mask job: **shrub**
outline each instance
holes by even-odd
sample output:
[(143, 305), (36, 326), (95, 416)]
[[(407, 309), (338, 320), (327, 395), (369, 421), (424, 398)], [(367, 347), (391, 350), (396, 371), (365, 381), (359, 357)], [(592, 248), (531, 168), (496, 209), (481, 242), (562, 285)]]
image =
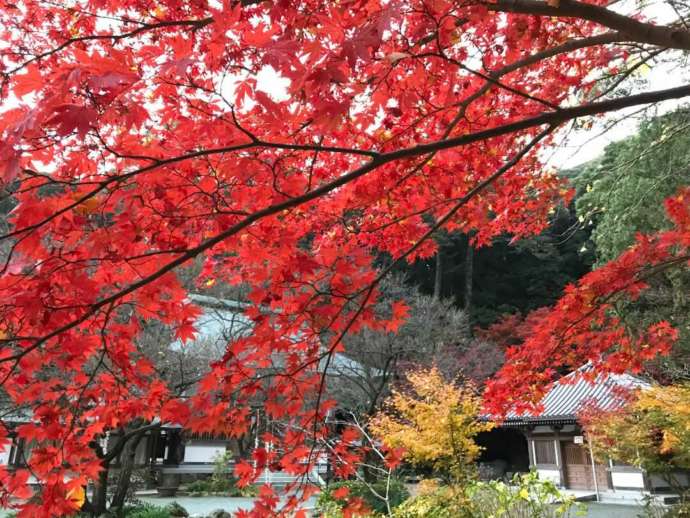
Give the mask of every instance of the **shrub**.
[(478, 420), (481, 404), (481, 400), (474, 385), (468, 381), (461, 385), (447, 382), (439, 370), (435, 368), (406, 373), (406, 389), (395, 389), (386, 401), (386, 410), (376, 415), (369, 424), (374, 436), (389, 447), (404, 449), (404, 459), (419, 468), (432, 468), (435, 472), (456, 483), (463, 483), (472, 479), (476, 473), (475, 462), (482, 449), (474, 442), (477, 434), (491, 429), (493, 424)]
[(172, 518), (169, 511), (166, 507), (163, 507), (145, 503), (128, 509), (125, 512), (125, 518)]
[(199, 479), (187, 485), (187, 490), (194, 496), (200, 496), (210, 491), (210, 486), (206, 479)]
[(406, 501), (396, 508), (393, 514), (395, 518), (471, 518), (470, 508), (463, 489), (458, 486), (445, 486), (432, 489)]
[(139, 503), (125, 508), (124, 513), (124, 518), (185, 518), (189, 516), (186, 510), (181, 505), (176, 502), (173, 502), (163, 507), (148, 503)]
[(253, 497), (258, 495), (258, 489), (254, 486), (238, 487), (236, 478), (232, 476), (230, 466), (232, 456), (231, 452), (226, 452), (218, 455), (214, 458), (214, 469), (212, 475), (208, 478), (197, 480), (188, 485), (187, 489), (191, 494), (191, 496), (200, 496), (208, 494), (221, 494), (225, 496), (238, 497)]
[(172, 518), (185, 518), (189, 517), (189, 514), (185, 508), (176, 502), (172, 502), (166, 506), (166, 509)]
[(533, 518), (556, 518), (572, 516), (579, 513), (580, 505), (575, 502), (574, 498), (563, 495), (551, 481), (539, 479), (536, 472), (531, 472), (527, 474), (516, 474), (509, 485), (501, 481), (481, 482), (476, 482), (468, 486), (466, 493), (476, 517)]
[(394, 514), (395, 518), (563, 518), (576, 515), (581, 508), (572, 499), (561, 494), (552, 482), (539, 479), (535, 472), (523, 475), (516, 475), (510, 485), (499, 481), (487, 482), (472, 482), (465, 487), (455, 486), (444, 486), (426, 493), (409, 500), (396, 509)]
[[(362, 499), (368, 508), (372, 511), (373, 515), (387, 514), (387, 506), (385, 500), (376, 496), (372, 490), (383, 497), (386, 493), (387, 480), (379, 480), (368, 485), (360, 481), (344, 481), (334, 483), (323, 489), (317, 501), (317, 509), (324, 518), (338, 518), (342, 516), (341, 509), (346, 505), (346, 500), (353, 497)], [(388, 499), (391, 509), (396, 508), (409, 497), (409, 493), (401, 480), (391, 478), (388, 490)], [(348, 497), (340, 499), (335, 497), (332, 493), (344, 487), (348, 488)]]
[(644, 499), (644, 504), (641, 511), (637, 516), (639, 518), (690, 518), (690, 502), (683, 502), (669, 507), (665, 505), (651, 495), (647, 495)]
[(680, 504), (673, 506), (669, 509), (663, 514), (663, 518), (690, 518), (690, 502), (685, 502)]
[(240, 487), (235, 487), (236, 494), (230, 496), (251, 497), (255, 497), (259, 495), (259, 488), (253, 484), (248, 486)]

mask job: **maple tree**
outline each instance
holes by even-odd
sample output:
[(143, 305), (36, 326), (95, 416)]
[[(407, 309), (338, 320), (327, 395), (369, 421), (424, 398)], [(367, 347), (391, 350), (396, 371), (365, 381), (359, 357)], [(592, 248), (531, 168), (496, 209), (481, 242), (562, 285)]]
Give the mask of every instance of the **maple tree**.
[(468, 382), (461, 385), (446, 381), (436, 367), (425, 370), (408, 372), (405, 377), (408, 387), (395, 389), (387, 400), (386, 408), (372, 419), (369, 425), (374, 435), (390, 448), (401, 448), (405, 459), (413, 464), (431, 466), (437, 471), (457, 483), (463, 484), (472, 478), (475, 462), (482, 449), (473, 441), (478, 433), (494, 428), (492, 423), (479, 420), (481, 401), (472, 383)]
[(588, 410), (583, 416), (586, 431), (595, 454), (602, 459), (611, 458), (663, 476), (670, 486), (681, 495), (687, 498), (687, 492), (675, 478), (676, 472), (690, 466), (690, 413), (687, 406), (690, 401), (690, 387), (683, 385), (671, 385), (669, 386), (656, 386), (628, 395), (629, 401), (624, 405), (612, 411), (605, 412), (595, 409)]
[[(682, 108), (664, 115), (644, 120), (637, 133), (619, 142), (609, 145), (601, 159), (587, 165), (576, 180), (582, 193), (577, 201), (578, 212), (584, 223), (590, 223), (592, 230), (592, 240), (598, 262), (603, 263), (616, 257), (635, 241), (636, 232), (652, 233), (671, 227), (662, 201), (690, 181), (687, 150), (688, 137), (683, 130), (689, 119), (688, 108)], [(680, 333), (670, 355), (659, 358), (645, 368), (657, 380), (665, 384), (685, 381), (688, 377), (689, 326), (686, 320), (689, 313), (686, 296), (690, 270), (681, 265), (661, 272), (649, 279), (650, 288), (637, 300), (617, 305), (616, 310), (623, 319), (640, 327), (659, 320), (668, 320)]]
[[(377, 284), (391, 268), (376, 269), (373, 257), (384, 252), (398, 262), (434, 254), (433, 234), (440, 228), (472, 234), (475, 247), (507, 232), (518, 239), (544, 229), (551, 206), (572, 196), (561, 180), (541, 164), (539, 149), (553, 142), (554, 131), (575, 119), (688, 96), (690, 85), (620, 96), (617, 89), (641, 60), (690, 49), (690, 33), (680, 24), (658, 25), (639, 12), (616, 13), (602, 1), (474, 0), (345, 0), (100, 1), (50, 2), (24, 0), (0, 3), (1, 67), (0, 173), (4, 197), (12, 200), (0, 269), (0, 375), (4, 401), (31, 419), (15, 427), (9, 412), (2, 422), (2, 446), (8, 446), (12, 434), (35, 444), (26, 468), (0, 471), (0, 506), (16, 506), (22, 516), (61, 516), (75, 512), (70, 492), (98, 478), (103, 466), (91, 447), (107, 431), (155, 419), (176, 422), (194, 431), (241, 436), (250, 424), (251, 402), (261, 395), (270, 418), (294, 423), (270, 451), (256, 449), (251, 460), (236, 464), (236, 474), (247, 483), (269, 464), (297, 474), (307, 474), (329, 408), (322, 375), (346, 334), (366, 328), (395, 331), (408, 313), (403, 303), (395, 306), (389, 319), (376, 317)], [(658, 236), (640, 237), (635, 247), (571, 288), (523, 347), (510, 350), (502, 374), (487, 389), (493, 411), (536, 401), (557, 367), (592, 360), (598, 369), (621, 371), (669, 348), (675, 332), (660, 322), (641, 337), (631, 337), (606, 311), (611, 298), (637, 295), (644, 287), (645, 270), (686, 261), (690, 237), (689, 191), (666, 202), (676, 226)], [(252, 334), (232, 342), (189, 398), (180, 398), (157, 373), (152, 362), (135, 344), (144, 322), (152, 318), (175, 329), (180, 340), (192, 338), (196, 310), (178, 278), (178, 268), (203, 257), (200, 287), (214, 280), (250, 286)], [(266, 516), (296, 508), (296, 496), (281, 502), (267, 486), (249, 515)], [(261, 79), (268, 71), (280, 79), (281, 88), (267, 89)], [(335, 467), (343, 477), (354, 463), (347, 459)], [(278, 362), (281, 368), (266, 375), (263, 369)], [(357, 455), (353, 448), (344, 448), (341, 457)]]

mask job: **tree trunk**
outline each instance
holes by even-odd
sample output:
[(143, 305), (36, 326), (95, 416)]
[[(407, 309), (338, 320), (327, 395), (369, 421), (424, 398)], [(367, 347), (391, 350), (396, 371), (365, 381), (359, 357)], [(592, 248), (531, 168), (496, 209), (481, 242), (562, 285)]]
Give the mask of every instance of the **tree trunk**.
[(109, 470), (109, 461), (104, 461), (102, 470), (99, 474), (98, 481), (94, 485), (94, 491), (90, 502), (86, 501), (82, 511), (89, 513), (93, 516), (99, 516), (105, 513), (107, 509), (107, 485)]
[(435, 274), (433, 296), (437, 300), (441, 298), (443, 285), (442, 286), (443, 278), (443, 256), (441, 243), (437, 239), (437, 244), (438, 250), (435, 259)]
[(131, 475), (135, 465), (135, 459), (137, 447), (144, 436), (144, 432), (141, 432), (130, 439), (124, 449), (121, 456), (120, 469), (114, 494), (111, 503), (111, 509), (115, 509), (119, 512), (123, 508), (130, 484)]
[(473, 278), (473, 263), (474, 251), (470, 234), (467, 237), (467, 243), (464, 273), (464, 311), (469, 319), (472, 302)]

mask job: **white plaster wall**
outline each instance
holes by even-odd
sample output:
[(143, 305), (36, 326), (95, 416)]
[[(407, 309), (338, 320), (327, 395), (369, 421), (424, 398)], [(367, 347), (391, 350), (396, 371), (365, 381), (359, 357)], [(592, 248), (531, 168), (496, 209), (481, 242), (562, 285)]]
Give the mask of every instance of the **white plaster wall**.
[(184, 462), (195, 463), (212, 463), (219, 456), (224, 454), (226, 450), (226, 442), (190, 442), (185, 445)]
[(614, 488), (618, 487), (629, 488), (638, 488), (643, 489), (644, 485), (643, 474), (640, 472), (611, 472), (611, 478)]
[(533, 433), (537, 434), (540, 433), (547, 433), (552, 434), (553, 432), (552, 428), (550, 426), (544, 425), (539, 425), (534, 427)]
[(539, 476), (539, 478), (545, 480), (549, 480), (557, 485), (561, 485), (560, 472), (554, 469), (549, 469), (537, 468), (537, 472)]
[(9, 460), (11, 445), (8, 444), (4, 450), (0, 451), (0, 465), (7, 465)]

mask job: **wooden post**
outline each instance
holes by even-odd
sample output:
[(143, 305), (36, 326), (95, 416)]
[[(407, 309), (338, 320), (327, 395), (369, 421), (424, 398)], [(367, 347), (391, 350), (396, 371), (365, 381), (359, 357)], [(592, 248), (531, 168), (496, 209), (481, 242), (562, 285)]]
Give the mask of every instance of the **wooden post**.
[(566, 483), (565, 470), (562, 454), (560, 438), (560, 433), (561, 425), (553, 425), (552, 428), (554, 432), (555, 436), (554, 443), (556, 463), (559, 472), (560, 484), (561, 487), (565, 487)]
[(587, 442), (590, 456), (592, 473), (593, 477), (594, 486), (596, 497), (596, 501), (600, 503), (600, 493), (597, 478), (595, 461), (591, 444), (588, 436), (587, 438)]

